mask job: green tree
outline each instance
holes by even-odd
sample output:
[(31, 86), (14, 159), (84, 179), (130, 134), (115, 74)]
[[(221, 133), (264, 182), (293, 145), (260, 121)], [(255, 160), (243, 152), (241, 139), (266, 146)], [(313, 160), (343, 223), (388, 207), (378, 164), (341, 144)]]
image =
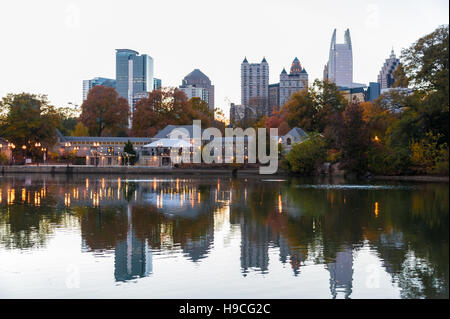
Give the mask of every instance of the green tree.
[(19, 153), (23, 152), (22, 146), (26, 145), (26, 155), (32, 155), (40, 150), (35, 147), (36, 142), (48, 148), (54, 145), (57, 141), (56, 128), (61, 125), (61, 116), (52, 105), (50, 105), (45, 95), (38, 95), (26, 93), (8, 94), (0, 103), (2, 114), (5, 114), (0, 125), (0, 135), (16, 145), (15, 152)]
[(80, 121), (75, 125), (74, 130), (70, 132), (70, 135), (73, 136), (80, 136), (78, 137), (85, 136), (89, 136), (89, 131), (87, 127)]
[(318, 134), (314, 134), (309, 138), (301, 143), (297, 143), (293, 145), (291, 151), (287, 154), (286, 158), (288, 165), (288, 169), (292, 172), (297, 173), (303, 175), (313, 175), (317, 167), (325, 161), (327, 153), (325, 139)]
[(137, 159), (137, 154), (131, 141), (129, 140), (125, 143), (124, 147), (123, 152), (124, 153), (122, 157), (122, 164), (127, 164), (128, 162), (132, 165), (134, 165), (136, 163)]

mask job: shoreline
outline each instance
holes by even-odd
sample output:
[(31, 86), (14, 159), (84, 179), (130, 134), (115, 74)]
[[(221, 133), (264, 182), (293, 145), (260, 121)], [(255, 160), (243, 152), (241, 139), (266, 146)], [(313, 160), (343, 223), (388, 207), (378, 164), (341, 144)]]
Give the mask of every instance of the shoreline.
[[(191, 169), (185, 168), (161, 168), (141, 166), (115, 166), (109, 167), (103, 166), (97, 167), (93, 166), (77, 165), (65, 166), (67, 165), (51, 165), (29, 166), (22, 166), (17, 165), (13, 166), (1, 166), (0, 171), (2, 175), (13, 174), (67, 174), (71, 175), (86, 174), (124, 175), (130, 174), (145, 175), (207, 175), (232, 176), (232, 169), (208, 168), (195, 168)], [(398, 181), (419, 182), (430, 182), (449, 183), (449, 176), (429, 176), (425, 175), (415, 176), (389, 176), (375, 175), (369, 179), (373, 180)], [(265, 177), (272, 176), (297, 177), (281, 171), (274, 174), (268, 175), (259, 174), (259, 169), (255, 168), (248, 168), (244, 169), (238, 169), (237, 176), (258, 176)], [(333, 177), (333, 175), (318, 175), (324, 177)]]

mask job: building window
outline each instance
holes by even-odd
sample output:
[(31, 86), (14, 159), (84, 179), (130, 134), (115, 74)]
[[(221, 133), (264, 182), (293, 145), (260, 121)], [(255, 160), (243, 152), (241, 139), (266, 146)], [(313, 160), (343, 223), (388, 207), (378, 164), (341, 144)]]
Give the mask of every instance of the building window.
[(286, 144), (289, 145), (291, 145), (292, 141), (291, 142), (291, 138), (287, 138), (286, 140)]

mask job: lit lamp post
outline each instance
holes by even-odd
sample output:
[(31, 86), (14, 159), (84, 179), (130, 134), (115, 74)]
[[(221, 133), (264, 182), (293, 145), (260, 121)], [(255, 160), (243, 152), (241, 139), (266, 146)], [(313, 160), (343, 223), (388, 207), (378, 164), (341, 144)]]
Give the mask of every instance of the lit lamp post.
[(45, 165), (46, 161), (46, 153), (47, 149), (44, 147), (42, 147), (41, 150), (43, 153), (43, 162)]
[[(37, 142), (33, 145), (36, 147), (37, 151), (39, 151), (39, 147), (41, 147), (41, 144), (38, 142)], [(39, 166), (39, 162), (37, 156), (36, 158), (36, 162), (37, 166)]]
[(98, 150), (99, 144), (98, 142), (94, 142), (93, 145), (94, 150), (91, 150), (91, 151), (94, 155), (95, 166), (97, 167), (98, 165), (98, 159), (97, 161), (98, 155)]
[(25, 145), (22, 146), (24, 161), (25, 159), (25, 165), (26, 163), (26, 152), (27, 146)]
[(15, 149), (15, 145), (12, 143), (8, 143), (8, 147), (11, 151), (11, 155), (13, 164), (15, 164), (15, 160), (13, 150)]
[(69, 142), (67, 142), (64, 144), (65, 148), (65, 152), (67, 155), (67, 161), (66, 163), (68, 167), (69, 165), (69, 161), (70, 149), (71, 143)]

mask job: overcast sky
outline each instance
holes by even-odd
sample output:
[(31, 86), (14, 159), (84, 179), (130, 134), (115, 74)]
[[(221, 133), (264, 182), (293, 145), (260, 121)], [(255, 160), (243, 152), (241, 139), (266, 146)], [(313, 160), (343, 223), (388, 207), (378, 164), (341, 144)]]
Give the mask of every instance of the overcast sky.
[(240, 64), (245, 56), (251, 62), (260, 62), (265, 55), (270, 66), (270, 83), (277, 83), (283, 66), (288, 68), (295, 56), (308, 71), (310, 81), (322, 77), (323, 68), (328, 58), (329, 46), (333, 29), (337, 28), (337, 40), (341, 42), (346, 28), (350, 28), (353, 46), (354, 68), (354, 81), (360, 83), (376, 81), (379, 70), (393, 47), (397, 54), (420, 37), (431, 32), (440, 25), (449, 23), (449, 0), (377, 0), (368, 1), (354, 0), (331, 1), (321, 0), (305, 1), (295, 0), (259, 1), (167, 0), (128, 0), (116, 1), (17, 0), (13, 1), (0, 1), (0, 97), (10, 93), (26, 92), (46, 94), (55, 106), (65, 106), (69, 102), (82, 104), (82, 80), (99, 76), (115, 78), (115, 48), (127, 48), (151, 55), (155, 62), (155, 77), (162, 79), (163, 86), (179, 86), (183, 77), (197, 67), (212, 80), (216, 90), (216, 107), (221, 107), (228, 117), (229, 106), (225, 98), (240, 104)]

